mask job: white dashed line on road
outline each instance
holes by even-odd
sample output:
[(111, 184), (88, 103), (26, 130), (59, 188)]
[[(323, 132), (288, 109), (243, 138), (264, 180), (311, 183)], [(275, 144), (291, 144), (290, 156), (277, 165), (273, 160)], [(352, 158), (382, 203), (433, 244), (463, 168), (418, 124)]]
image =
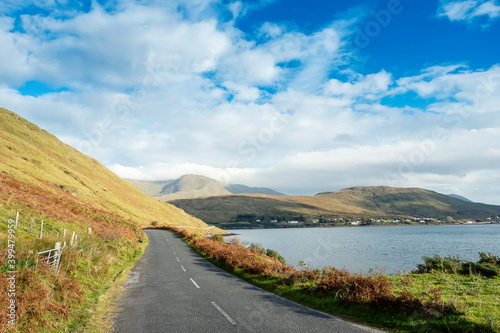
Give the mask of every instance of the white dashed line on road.
[(211, 303), (226, 319), (234, 325), (238, 324), (218, 305), (214, 302), (211, 302)]
[(176, 260), (179, 262), (180, 261), (178, 257), (176, 257)]
[(190, 277), (191, 282), (195, 285), (195, 287), (199, 289), (201, 287), (191, 278)]
[(181, 265), (182, 270), (185, 272), (186, 272), (186, 269)]

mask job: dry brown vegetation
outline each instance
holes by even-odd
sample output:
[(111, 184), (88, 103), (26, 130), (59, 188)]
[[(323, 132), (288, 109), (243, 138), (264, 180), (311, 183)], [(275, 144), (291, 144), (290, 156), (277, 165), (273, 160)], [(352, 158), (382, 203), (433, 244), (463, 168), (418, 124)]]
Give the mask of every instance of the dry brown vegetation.
[[(62, 274), (55, 274), (48, 269), (45, 265), (41, 265), (37, 270), (30, 268), (19, 270), (16, 281), (17, 285), (16, 296), (16, 315), (19, 319), (16, 325), (21, 330), (25, 332), (39, 332), (42, 328), (45, 330), (56, 330), (63, 320), (67, 319), (68, 315), (82, 299), (83, 293), (79, 282), (69, 278)], [(3, 305), (0, 309), (0, 327), (3, 327), (2, 331), (14, 331), (12, 326), (8, 326), (7, 308)], [(0, 304), (8, 304), (9, 300), (7, 293), (3, 292), (0, 295)], [(0, 290), (7, 290), (7, 280), (3, 277), (0, 281)], [(0, 258), (0, 266), (5, 264), (3, 254)], [(19, 255), (17, 260), (23, 260)]]
[(105, 239), (114, 240), (123, 236), (132, 239), (137, 240), (140, 233), (140, 228), (132, 221), (128, 221), (116, 214), (96, 208), (63, 191), (58, 190), (52, 191), (44, 187), (33, 184), (20, 181), (12, 176), (4, 174), (0, 174), (0, 201), (20, 207), (19, 211), (27, 215), (40, 216), (56, 220), (65, 221), (75, 224), (91, 226), (96, 235)]

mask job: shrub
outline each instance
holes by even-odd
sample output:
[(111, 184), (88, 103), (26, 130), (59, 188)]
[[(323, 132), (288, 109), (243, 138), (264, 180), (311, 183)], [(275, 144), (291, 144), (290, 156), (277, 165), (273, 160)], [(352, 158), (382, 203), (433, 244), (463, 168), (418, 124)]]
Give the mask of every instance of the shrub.
[(270, 257), (278, 259), (282, 264), (286, 264), (284, 257), (283, 257), (276, 251), (271, 249), (267, 249), (266, 251), (266, 255)]
[(470, 266), (473, 268), (473, 272), (480, 275), (488, 277), (492, 277), (500, 275), (500, 266), (493, 263), (487, 262), (479, 262), (475, 264), (473, 263), (472, 262)]
[(252, 242), (249, 247), (249, 248), (257, 251), (263, 254), (266, 254), (266, 250), (265, 249), (262, 245), (261, 243), (254, 243)]
[(418, 274), (425, 273), (429, 273), (434, 271), (438, 271), (448, 273), (458, 273), (466, 275), (469, 274), (477, 274), (488, 277), (500, 276), (500, 258), (490, 253), (479, 252), (480, 259), (475, 263), (470, 261), (464, 261), (457, 257), (443, 257), (436, 255), (433, 257), (422, 257), (424, 264), (419, 264), (414, 272)]
[(479, 259), (478, 263), (489, 263), (495, 265), (500, 266), (500, 257), (493, 255), (490, 253), (487, 254), (483, 252), (479, 252), (480, 260)]
[(433, 256), (435, 257), (429, 257), (423, 256), (424, 264), (418, 264), (417, 267), (416, 273), (429, 273), (433, 271), (439, 271), (449, 273), (456, 273), (462, 271), (462, 260), (458, 257), (442, 257), (438, 255)]
[(231, 239), (230, 244), (240, 247), (244, 246), (243, 245), (241, 241), (238, 237), (235, 237)]
[(225, 243), (224, 237), (220, 234), (215, 234), (212, 239), (215, 241)]
[(337, 298), (344, 303), (367, 303), (379, 306), (386, 306), (396, 300), (395, 297), (393, 285), (385, 276), (366, 276), (359, 274), (352, 275), (346, 269), (340, 270), (331, 269), (322, 274), (317, 284), (318, 292), (324, 296), (331, 295)]

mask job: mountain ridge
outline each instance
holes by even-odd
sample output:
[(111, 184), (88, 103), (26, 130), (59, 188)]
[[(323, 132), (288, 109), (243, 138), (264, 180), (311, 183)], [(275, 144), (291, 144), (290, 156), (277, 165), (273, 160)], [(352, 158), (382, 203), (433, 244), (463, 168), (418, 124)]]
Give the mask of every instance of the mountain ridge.
[(178, 200), (171, 201), (171, 203), (191, 214), (211, 223), (227, 223), (235, 220), (240, 216), (246, 215), (265, 216), (285, 216), (296, 217), (301, 216), (317, 218), (321, 216), (346, 216), (369, 217), (400, 216), (431, 217), (480, 218), (500, 215), (500, 206), (469, 202), (436, 192), (420, 188), (403, 188), (383, 186), (357, 186), (335, 191), (329, 191), (321, 192), (313, 196), (284, 196), (280, 197), (269, 195), (234, 195), (218, 197)]
[(463, 196), (456, 194), (447, 194), (448, 196), (458, 199), (468, 202), (475, 202)]
[(177, 179), (161, 181), (146, 181), (125, 179), (144, 193), (154, 198), (164, 201), (169, 201), (179, 199), (190, 199), (204, 197), (225, 195), (249, 193), (258, 194), (285, 195), (281, 193), (268, 188), (258, 187), (251, 187), (239, 184), (229, 184), (200, 175), (186, 174)]

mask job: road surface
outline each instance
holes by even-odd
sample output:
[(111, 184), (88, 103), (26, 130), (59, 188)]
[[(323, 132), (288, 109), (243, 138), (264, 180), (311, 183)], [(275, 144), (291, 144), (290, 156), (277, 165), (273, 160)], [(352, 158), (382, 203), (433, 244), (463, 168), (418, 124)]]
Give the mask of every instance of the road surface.
[(201, 257), (174, 233), (164, 230), (146, 230), (150, 243), (143, 255), (132, 270), (126, 285), (125, 291), (118, 304), (121, 311), (116, 315), (114, 328), (117, 333), (164, 332), (194, 333), (201, 332), (264, 332), (268, 333), (281, 332), (291, 333), (322, 332), (362, 333), (380, 331), (354, 324), (309, 308), (297, 304), (265, 291), (237, 278), (215, 266)]

